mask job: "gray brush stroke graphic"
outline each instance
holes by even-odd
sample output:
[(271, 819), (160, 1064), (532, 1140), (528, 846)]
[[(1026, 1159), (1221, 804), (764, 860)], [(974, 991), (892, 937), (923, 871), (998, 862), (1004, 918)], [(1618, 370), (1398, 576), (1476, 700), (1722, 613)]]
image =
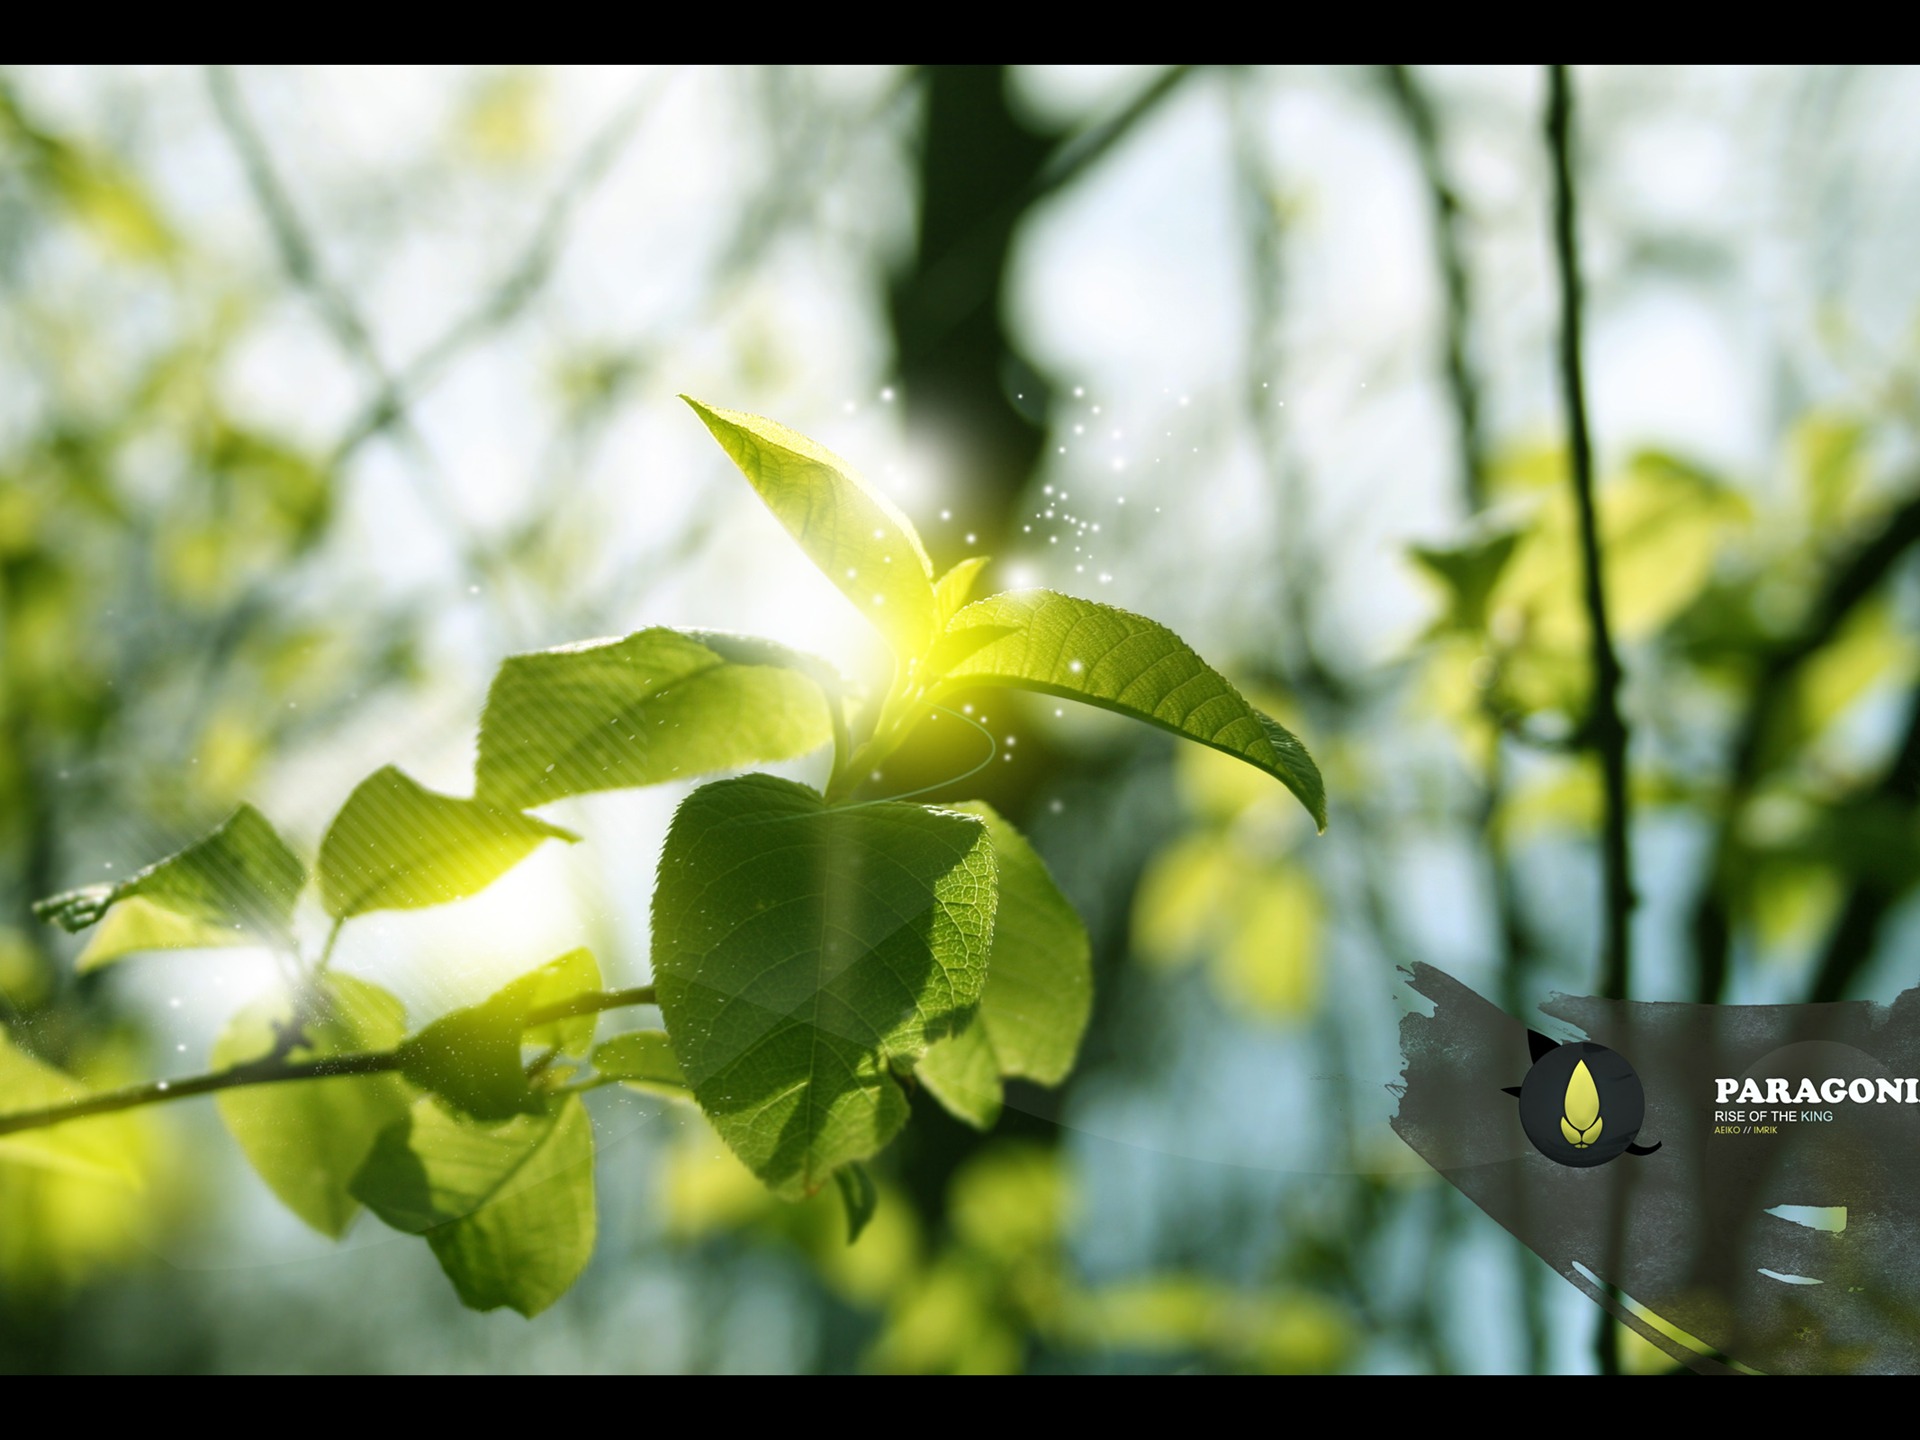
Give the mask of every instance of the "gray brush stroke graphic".
[[(1920, 1076), (1920, 988), (1892, 1001), (1749, 1007), (1614, 1001), (1555, 995), (1540, 1008), (1567, 1025), (1534, 1027), (1558, 1039), (1587, 1038), (1625, 1055), (1643, 1082), (1647, 1107), (1638, 1138), (1661, 1151), (1580, 1170), (1556, 1164), (1529, 1145), (1510, 1094), (1530, 1067), (1527, 1026), (1437, 968), (1416, 963), (1407, 982), (1436, 1009), (1403, 1017), (1399, 1033), (1405, 1067), (1393, 1129), (1420, 1155), (1485, 1212), (1590, 1297), (1670, 1356), (1702, 1373), (1920, 1373), (1920, 1105), (1848, 1102), (1762, 1108), (1831, 1111), (1832, 1120), (1780, 1123), (1777, 1133), (1716, 1133), (1715, 1110), (1750, 1107), (1716, 1103), (1716, 1078), (1811, 1080)], [(1820, 1229), (1777, 1212), (1783, 1207), (1844, 1207), (1844, 1230)], [(1650, 1324), (1644, 1309), (1702, 1343), (1698, 1349)]]

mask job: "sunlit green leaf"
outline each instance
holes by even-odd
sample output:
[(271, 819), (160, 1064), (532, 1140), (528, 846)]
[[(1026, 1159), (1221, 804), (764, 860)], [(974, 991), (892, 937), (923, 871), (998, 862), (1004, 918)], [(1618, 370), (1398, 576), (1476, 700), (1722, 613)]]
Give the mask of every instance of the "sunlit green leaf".
[(113, 906), (136, 899), (147, 902), (89, 946), (82, 959), (82, 969), (92, 969), (139, 950), (263, 944), (289, 946), (292, 910), (305, 880), (305, 868), (258, 810), (243, 804), (213, 832), (173, 855), (143, 869), (116, 884), (91, 886), (41, 900), (33, 907), (38, 916), (76, 932), (99, 921)]
[[(103, 1122), (91, 1121), (21, 1132), (0, 1138), (0, 1165), (18, 1164), (125, 1185), (137, 1183), (138, 1173), (113, 1143), (111, 1128)], [(0, 1030), (0, 1117), (49, 1108), (81, 1099), (90, 1092), (84, 1083), (22, 1050), (4, 1030)]]
[(539, 1110), (545, 1102), (529, 1082), (523, 1063), (523, 1047), (554, 1049), (570, 1054), (584, 1054), (590, 1045), (597, 1015), (572, 1016), (528, 1028), (528, 1017), (532, 1010), (599, 988), (599, 970), (590, 952), (579, 948), (514, 981), (481, 1004), (452, 1012), (424, 1028), (401, 1045), (401, 1073), (411, 1082), (438, 1095), (464, 1114), (483, 1120), (498, 1120)]
[[(590, 950), (581, 946), (562, 955), (506, 986), (500, 994), (520, 993), (528, 1010), (537, 1010), (599, 989), (603, 981), (598, 963)], [(599, 1017), (596, 1011), (535, 1025), (523, 1032), (522, 1045), (542, 1049), (553, 1048), (566, 1055), (584, 1058), (591, 1048)]]
[(521, 809), (579, 793), (652, 784), (747, 764), (790, 759), (824, 745), (834, 737), (829, 704), (838, 704), (839, 679), (825, 663), (768, 641), (711, 632), (651, 628), (618, 640), (596, 641), (508, 658), (495, 675), (481, 720), (476, 779), (476, 798), (504, 809)]
[(529, 1316), (545, 1308), (569, 1287), (590, 1256), (595, 1232), (592, 1123), (577, 1096), (549, 1098), (538, 1112), (492, 1124), (459, 1117), (431, 1098), (417, 1102), (407, 1117), (382, 1132), (352, 1185), (353, 1194), (395, 1229), (425, 1235), (464, 1303), (482, 1310), (507, 1305)]
[(963, 1033), (934, 1044), (916, 1067), (916, 1074), (951, 1113), (981, 1129), (988, 1128), (999, 1118), (1002, 1077), (1021, 1077), (1056, 1085), (1071, 1069), (1092, 1008), (1091, 946), (1084, 925), (1024, 836), (982, 801), (954, 807), (981, 817), (991, 833), (998, 874), (998, 902), (987, 978), (976, 1019)]
[(763, 417), (709, 406), (682, 395), (806, 553), (887, 639), (904, 663), (919, 659), (934, 636), (939, 622), (931, 564), (912, 525), (887, 499), (867, 486), (844, 461), (802, 435)]
[(973, 556), (960, 561), (939, 578), (935, 586), (937, 606), (940, 622), (942, 626), (969, 601), (978, 576), (990, 561), (990, 556)]
[[(380, 1132), (406, 1115), (411, 1096), (397, 1075), (382, 1074), (223, 1090), (215, 1097), (222, 1119), (256, 1171), (280, 1199), (304, 1221), (329, 1237), (342, 1235), (360, 1208), (348, 1188)], [(216, 1043), (211, 1057), (214, 1068), (223, 1070), (272, 1055), (292, 1061), (393, 1048), (405, 1033), (403, 1006), (395, 997), (374, 985), (338, 973), (322, 977), (303, 1002), (296, 1030), (294, 1004), (283, 995), (257, 1001), (234, 1016)]]
[(543, 839), (577, 840), (571, 832), (512, 810), (428, 791), (397, 769), (387, 765), (358, 785), (330, 826), (321, 846), (318, 872), (327, 913), (342, 918), (378, 910), (434, 906), (477, 893), (526, 857)]
[(808, 787), (760, 774), (703, 786), (677, 812), (662, 853), (653, 906), (653, 965), (661, 1008), (679, 1060), (698, 1101), (729, 1145), (765, 1183), (789, 1199), (812, 1193), (842, 1164), (875, 1154), (906, 1117), (906, 1100), (892, 1074), (972, 1016), (985, 978), (996, 894), (991, 839), (979, 819), (897, 802), (828, 809)]
[(530, 1318), (544, 1310), (568, 1290), (591, 1259), (597, 1228), (594, 1185), (594, 1143), (592, 1121), (578, 1097), (567, 1098), (547, 1136), (511, 1180), (489, 1202), (466, 1217), (427, 1231), (427, 1241), (464, 1304), (480, 1311), (506, 1306)]
[[(1000, 1067), (979, 1015), (965, 1030), (934, 1043), (915, 1066), (915, 1076), (952, 1116), (980, 1130), (990, 1129), (999, 1119), (1004, 1098)], [(994, 977), (990, 967), (988, 983), (990, 989)]]
[(1091, 945), (1082, 921), (1026, 838), (983, 801), (953, 807), (980, 816), (989, 828), (998, 870), (998, 901), (987, 983), (982, 995), (978, 1022), (989, 1037), (1002, 1075), (1026, 1078), (1048, 1085), (1060, 1083), (1071, 1070), (1090, 1014), (1092, 998)]
[[(0, 1288), (11, 1305), (33, 1305), (36, 1293), (73, 1284), (99, 1270), (149, 1260), (155, 1237), (153, 1116), (131, 1110), (0, 1137)], [(26, 1053), (0, 1029), (0, 1115), (35, 1111), (81, 1099), (91, 1087)]]
[(989, 684), (1012, 686), (1081, 701), (1143, 721), (1241, 758), (1281, 781), (1301, 800), (1322, 830), (1326, 822), (1324, 787), (1318, 768), (1297, 738), (1259, 711), (1171, 631), (1149, 619), (1091, 601), (1042, 589), (996, 595), (963, 608), (949, 624), (933, 661), (948, 688)]

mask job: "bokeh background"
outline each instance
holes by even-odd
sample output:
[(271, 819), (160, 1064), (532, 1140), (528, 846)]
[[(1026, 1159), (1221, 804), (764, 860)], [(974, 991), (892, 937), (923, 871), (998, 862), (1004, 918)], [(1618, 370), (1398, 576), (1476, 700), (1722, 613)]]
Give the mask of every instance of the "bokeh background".
[[(774, 416), (850, 457), (916, 520), (938, 565), (985, 550), (996, 588), (1044, 583), (1161, 618), (1301, 734), (1326, 770), (1333, 823), (1320, 838), (1280, 786), (1197, 747), (1034, 696), (983, 703), (994, 758), (950, 795), (984, 794), (1029, 831), (1094, 934), (1098, 1000), (1079, 1070), (1059, 1091), (1017, 1090), (996, 1132), (976, 1136), (927, 1103), (879, 1165), (881, 1212), (851, 1249), (831, 1195), (797, 1208), (767, 1199), (687, 1107), (601, 1091), (600, 1246), (581, 1284), (539, 1320), (462, 1311), (426, 1249), (365, 1219), (339, 1247), (308, 1233), (251, 1174), (205, 1103), (142, 1113), (122, 1127), (137, 1186), (0, 1161), (0, 1370), (1588, 1371), (1605, 1351), (1596, 1310), (1426, 1169), (1391, 1132), (1402, 965), (1428, 959), (1520, 1014), (1553, 990), (1593, 994), (1600, 970), (1599, 775), (1584, 743), (1589, 682), (1560, 398), (1544, 75), (1538, 68), (963, 68), (943, 69), (0, 69), (0, 1021), (25, 1048), (98, 1081), (197, 1072), (227, 1015), (279, 976), (248, 950), (155, 955), (76, 981), (71, 941), (30, 918), (32, 898), (137, 869), (251, 799), (309, 850), (350, 788), (384, 762), (464, 794), (484, 685), (503, 654), (663, 623), (756, 631), (861, 667), (874, 657), (857, 615), (790, 543), (675, 394)], [(1920, 76), (1899, 69), (1577, 69), (1575, 150), (1602, 529), (1632, 730), (1635, 999), (1887, 998), (1914, 981), (1920, 729), (1915, 452)], [(575, 944), (592, 944), (614, 984), (645, 981), (651, 870), (679, 789), (569, 799), (549, 812), (591, 843), (548, 848), (474, 900), (349, 926), (338, 959), (432, 1016)], [(982, 756), (928, 745), (913, 784), (939, 784)], [(1664, 1371), (1665, 1357), (1619, 1331), (1618, 1364)]]

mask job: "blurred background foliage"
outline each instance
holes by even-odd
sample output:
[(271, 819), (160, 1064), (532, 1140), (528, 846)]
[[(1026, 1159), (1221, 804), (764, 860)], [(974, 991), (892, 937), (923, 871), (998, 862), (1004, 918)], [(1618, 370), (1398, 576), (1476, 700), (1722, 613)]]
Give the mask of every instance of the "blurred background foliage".
[[(1590, 670), (1556, 383), (1542, 77), (1533, 69), (939, 68), (890, 70), (0, 70), (0, 1092), (52, 1098), (65, 1071), (94, 1083), (199, 1070), (226, 1015), (278, 979), (263, 952), (182, 952), (76, 979), (71, 942), (31, 921), (30, 899), (144, 864), (251, 798), (309, 847), (357, 778), (385, 761), (458, 790), (486, 677), (503, 653), (662, 623), (750, 629), (862, 666), (873, 646), (672, 399), (682, 389), (782, 419), (848, 455), (915, 517), (938, 565), (988, 549), (998, 585), (1050, 584), (1161, 617), (1309, 742), (1327, 774), (1333, 824), (1319, 839), (1276, 785), (1211, 753), (1038, 699), (993, 698), (994, 757), (966, 786), (1024, 826), (1090, 924), (1097, 1008), (1079, 1070), (1058, 1092), (1016, 1087), (995, 1133), (977, 1137), (927, 1103), (879, 1166), (880, 1212), (854, 1247), (829, 1194), (795, 1208), (768, 1199), (689, 1109), (629, 1093), (596, 1095), (603, 1233), (585, 1280), (540, 1322), (463, 1312), (423, 1251), (361, 1226), (336, 1250), (279, 1210), (202, 1106), (168, 1107), (0, 1142), (0, 1369), (1568, 1371), (1593, 1365), (1593, 1309), (1408, 1154), (1390, 1131), (1401, 964), (1426, 958), (1515, 1010), (1597, 984), (1599, 779), (1584, 745)], [(1599, 508), (1632, 743), (1635, 999), (1888, 999), (1913, 980), (1920, 734), (1915, 447), (1920, 84), (1908, 70), (1580, 69), (1575, 75)], [(593, 843), (537, 858), (479, 898), (349, 935), (338, 960), (432, 1015), (573, 944), (592, 944), (613, 984), (644, 981), (650, 871), (677, 791), (574, 798), (553, 813)], [(889, 783), (936, 786), (983, 762), (976, 733), (937, 727)], [(1628, 1369), (1668, 1363), (1628, 1335)]]

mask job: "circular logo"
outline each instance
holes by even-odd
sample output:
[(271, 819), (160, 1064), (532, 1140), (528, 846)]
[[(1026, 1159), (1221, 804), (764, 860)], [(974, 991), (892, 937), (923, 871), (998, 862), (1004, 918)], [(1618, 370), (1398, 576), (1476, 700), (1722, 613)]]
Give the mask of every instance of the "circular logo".
[(1648, 1153), (1632, 1144), (1645, 1118), (1645, 1096), (1641, 1082), (1624, 1057), (1601, 1044), (1579, 1041), (1554, 1046), (1538, 1056), (1519, 1088), (1518, 1107), (1521, 1124), (1533, 1147), (1560, 1165), (1578, 1168), (1599, 1166), (1627, 1152)]

